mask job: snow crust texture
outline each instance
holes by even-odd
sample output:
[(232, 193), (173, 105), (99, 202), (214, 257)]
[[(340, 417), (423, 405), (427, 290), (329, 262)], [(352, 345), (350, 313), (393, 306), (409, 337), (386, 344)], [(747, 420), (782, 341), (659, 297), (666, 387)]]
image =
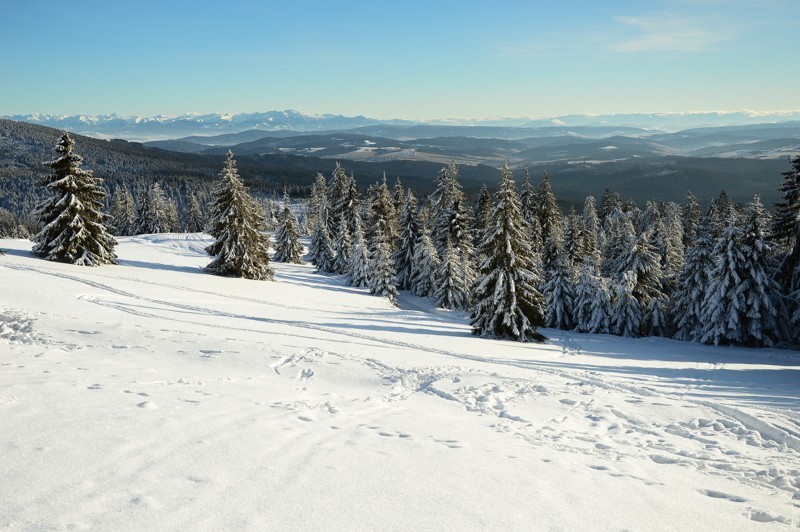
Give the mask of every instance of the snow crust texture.
[(433, 308), (428, 300), (400, 292), (397, 306), (334, 278), (315, 274), (312, 265), (275, 263), (275, 283), (207, 275), (207, 236), (162, 234), (118, 239), (119, 266), (82, 268), (35, 259), (26, 240), (0, 240), (6, 255), (0, 258), (0, 529), (367, 530), (792, 530), (800, 527), (800, 354), (787, 351), (708, 346), (656, 338), (633, 339), (543, 329), (549, 340), (540, 345), (473, 337), (466, 314)]

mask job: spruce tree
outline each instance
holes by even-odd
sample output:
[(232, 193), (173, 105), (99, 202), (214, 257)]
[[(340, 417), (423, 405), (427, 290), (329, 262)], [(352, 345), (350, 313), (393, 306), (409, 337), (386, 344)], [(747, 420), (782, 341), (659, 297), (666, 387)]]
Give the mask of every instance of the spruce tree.
[(347, 221), (343, 213), (339, 213), (339, 223), (335, 241), (333, 245), (334, 249), (335, 257), (333, 264), (333, 272), (344, 275), (349, 273), (352, 254), (352, 243), (351, 236)]
[(698, 227), (702, 214), (699, 202), (692, 192), (687, 192), (684, 203), (681, 208), (681, 214), (683, 233), (683, 243), (685, 250), (694, 244), (697, 234)]
[(336, 235), (339, 229), (340, 217), (346, 205), (347, 192), (349, 187), (349, 179), (344, 169), (337, 161), (331, 180), (328, 185), (327, 195), (327, 199), (329, 206), (329, 211), (327, 214), (327, 228), (329, 235)]
[[(432, 227), (432, 238), (438, 253), (442, 256), (448, 238), (451, 234), (451, 223), (455, 210), (463, 208), (464, 202), (464, 194), (458, 179), (458, 168), (453, 160), (440, 171), (436, 184), (436, 188), (431, 197), (434, 219)], [(458, 213), (460, 218), (464, 218), (464, 212)]]
[(311, 247), (310, 251), (312, 260), (316, 267), (318, 272), (325, 273), (335, 273), (334, 267), (335, 253), (332, 242), (325, 223), (320, 220), (314, 229), (311, 239)]
[(203, 232), (205, 228), (205, 217), (203, 213), (202, 208), (198, 199), (194, 193), (191, 193), (189, 199), (189, 207), (186, 213), (185, 226), (185, 230), (190, 233), (194, 233)]
[(436, 284), (434, 296), (438, 307), (451, 310), (466, 311), (469, 306), (469, 293), (470, 287), (466, 279), (462, 266), (461, 252), (450, 236), (446, 243), (444, 252), (436, 272)]
[(589, 321), (584, 325), (586, 333), (597, 334), (605, 334), (610, 332), (611, 326), (611, 319), (613, 315), (612, 296), (606, 280), (600, 277), (595, 277), (596, 284), (596, 288), (590, 301)]
[(797, 284), (793, 284), (792, 280), (797, 278), (793, 275), (800, 265), (800, 155), (791, 160), (792, 168), (782, 173), (783, 181), (778, 188), (783, 198), (780, 202), (776, 204), (775, 214), (770, 227), (770, 238), (778, 244), (784, 253), (777, 278), (785, 294), (793, 292), (800, 288)]
[(681, 340), (698, 340), (701, 325), (703, 302), (710, 283), (709, 275), (715, 264), (715, 259), (713, 255), (714, 243), (711, 237), (711, 218), (707, 215), (700, 220), (695, 231), (696, 236), (691, 247), (687, 250), (683, 267), (677, 278), (676, 288), (672, 300), (674, 315), (675, 338)]
[(473, 221), (473, 234), (475, 246), (479, 246), (484, 234), (490, 223), (492, 211), (492, 206), (491, 197), (489, 193), (488, 188), (485, 183), (481, 187), (478, 199), (475, 208), (475, 215)]
[(773, 346), (784, 337), (785, 325), (789, 320), (778, 285), (774, 278), (776, 266), (772, 256), (770, 246), (765, 237), (766, 216), (759, 197), (756, 193), (752, 202), (748, 205), (747, 220), (743, 230), (741, 246), (746, 258), (747, 270), (746, 276), (748, 287), (746, 294), (746, 309), (744, 326), (745, 344), (755, 346)]
[(397, 273), (397, 286), (398, 290), (410, 290), (414, 267), (415, 247), (419, 239), (419, 234), (420, 230), (417, 218), (417, 201), (412, 191), (410, 189), (403, 197), (404, 203), (400, 223), (399, 245), (395, 253), (394, 257)]
[(581, 233), (582, 237), (581, 246), (581, 252), (583, 256), (581, 263), (587, 263), (599, 267), (601, 261), (600, 244), (600, 221), (596, 209), (596, 202), (594, 196), (587, 196), (585, 201), (581, 218)]
[(479, 269), (479, 277), (474, 290), (474, 302), (471, 324), (475, 335), (510, 338), (521, 341), (542, 341), (546, 338), (536, 330), (544, 324), (544, 298), (535, 288), (541, 281), (531, 249), (526, 224), (522, 218), (521, 207), (508, 166), (503, 165), (500, 189), (497, 193), (491, 225), (481, 245), (481, 252), (484, 257)]
[(134, 226), (135, 218), (135, 207), (133, 197), (127, 187), (118, 187), (115, 192), (112, 202), (111, 215), (112, 224), (114, 229), (114, 234), (118, 236), (127, 236), (131, 234)]
[(269, 240), (267, 235), (262, 232), (265, 222), (262, 208), (247, 192), (238, 174), (232, 152), (228, 150), (225, 166), (220, 174), (220, 179), (214, 191), (210, 229), (210, 235), (216, 240), (205, 250), (215, 258), (206, 268), (209, 272), (219, 275), (259, 280), (270, 280), (273, 276), (273, 272), (269, 265)]
[(167, 198), (158, 182), (154, 182), (151, 186), (144, 191), (138, 206), (137, 211), (133, 234), (157, 234), (169, 232), (170, 228), (170, 223)]
[(275, 251), (273, 257), (274, 262), (282, 262), (298, 264), (303, 264), (303, 246), (300, 240), (299, 224), (290, 203), (288, 194), (284, 195), (284, 206), (279, 218), (279, 224), (275, 236)]
[(370, 248), (368, 280), (370, 293), (388, 298), (392, 304), (396, 304), (397, 291), (396, 284), (396, 273), (392, 255), (392, 249), (389, 240), (389, 236), (384, 234), (383, 229), (383, 224), (378, 223), (374, 229), (371, 237)]
[(33, 253), (48, 260), (87, 266), (95, 266), (117, 263), (114, 248), (117, 243), (106, 227), (111, 218), (102, 212), (103, 202), (106, 194), (102, 186), (102, 180), (93, 176), (93, 171), (81, 169), (82, 157), (73, 152), (74, 141), (65, 131), (55, 147), (58, 157), (47, 165), (54, 171), (45, 181), (45, 186), (53, 195), (36, 206), (35, 214), (42, 226), (41, 230), (34, 238)]
[(440, 259), (427, 229), (422, 228), (418, 236), (418, 240), (415, 245), (415, 251), (413, 263), (414, 267), (412, 274), (410, 290), (415, 295), (423, 297), (434, 297), (437, 284), (437, 274), (440, 263)]
[(520, 195), (521, 211), (523, 219), (530, 225), (537, 216), (536, 212), (537, 210), (537, 197), (536, 190), (531, 183), (530, 178), (530, 174), (527, 168), (525, 168), (523, 182)]
[(350, 265), (347, 281), (351, 286), (360, 287), (369, 287), (369, 250), (365, 240), (364, 232), (362, 228), (360, 217), (355, 218), (355, 229), (352, 238)]
[(536, 192), (536, 212), (541, 230), (543, 242), (547, 242), (548, 238), (561, 239), (563, 236), (563, 229), (562, 214), (557, 202), (550, 180), (549, 174), (545, 172), (539, 185)]
[(700, 342), (717, 344), (723, 343), (743, 343), (744, 338), (743, 334), (744, 316), (747, 311), (745, 297), (746, 291), (745, 276), (747, 272), (746, 258), (739, 244), (741, 237), (741, 229), (732, 224), (725, 228), (714, 249), (716, 263), (710, 274), (710, 282), (702, 304), (701, 328), (698, 338)]
[(546, 273), (546, 280), (542, 288), (542, 292), (547, 299), (545, 321), (547, 327), (565, 330), (571, 330), (574, 326), (574, 304), (575, 300), (573, 271), (563, 257), (557, 257), (552, 270)]
[(610, 329), (611, 333), (627, 337), (639, 337), (641, 330), (642, 313), (640, 303), (634, 295), (634, 288), (636, 280), (634, 272), (628, 271), (623, 274), (622, 278), (613, 285), (612, 315)]
[(318, 223), (323, 223), (327, 225), (330, 206), (327, 194), (327, 182), (325, 177), (322, 173), (318, 173), (312, 188), (311, 196), (309, 202), (309, 208), (307, 224), (313, 234), (314, 229)]

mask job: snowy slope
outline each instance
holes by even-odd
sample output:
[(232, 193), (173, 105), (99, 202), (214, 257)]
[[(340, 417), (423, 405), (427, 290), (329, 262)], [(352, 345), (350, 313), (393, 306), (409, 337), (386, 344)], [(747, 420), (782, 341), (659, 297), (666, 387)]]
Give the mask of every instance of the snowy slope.
[(315, 275), (311, 266), (275, 264), (276, 283), (214, 277), (199, 270), (209, 262), (201, 235), (157, 235), (120, 239), (120, 266), (85, 268), (42, 261), (29, 255), (30, 241), (0, 240), (0, 371), (0, 528), (135, 530), (169, 529), (446, 530), (788, 530), (800, 527), (800, 353), (715, 347), (652, 338), (636, 340), (544, 330), (552, 338), (541, 346), (471, 337), (466, 315), (434, 310), (426, 300), (402, 294), (399, 309), (333, 278)]

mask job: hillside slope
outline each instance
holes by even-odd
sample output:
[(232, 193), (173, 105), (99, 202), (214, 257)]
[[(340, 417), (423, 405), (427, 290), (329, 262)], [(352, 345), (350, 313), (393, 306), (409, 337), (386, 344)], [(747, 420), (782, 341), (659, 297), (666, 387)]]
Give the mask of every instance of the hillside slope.
[(793, 352), (712, 347), (653, 338), (635, 340), (543, 330), (551, 340), (533, 345), (471, 337), (466, 315), (433, 309), (428, 301), (402, 294), (399, 309), (331, 277), (314, 274), (312, 266), (276, 264), (276, 283), (214, 277), (200, 270), (209, 260), (204, 235), (155, 235), (120, 239), (120, 266), (85, 268), (43, 261), (30, 255), (30, 241), (0, 240), (6, 255), (0, 257), (0, 447), (4, 452), (0, 465), (0, 527), (26, 529), (89, 528), (111, 530), (175, 529), (476, 530), (584, 529), (786, 530), (800, 526), (800, 354)]

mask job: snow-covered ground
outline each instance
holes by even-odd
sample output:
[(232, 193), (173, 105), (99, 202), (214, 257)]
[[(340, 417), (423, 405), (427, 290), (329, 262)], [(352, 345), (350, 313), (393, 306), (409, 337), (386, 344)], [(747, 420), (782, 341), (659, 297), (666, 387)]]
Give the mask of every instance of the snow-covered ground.
[(787, 530), (800, 527), (800, 353), (787, 351), (713, 347), (653, 338), (635, 340), (543, 330), (551, 339), (543, 346), (471, 337), (465, 314), (437, 311), (428, 301), (403, 294), (398, 308), (334, 278), (314, 274), (311, 266), (275, 264), (276, 283), (214, 277), (200, 271), (207, 262), (202, 235), (158, 235), (120, 239), (120, 265), (89, 269), (32, 258), (27, 240), (0, 240), (6, 255), (0, 257), (0, 528), (132, 530), (489, 530)]

